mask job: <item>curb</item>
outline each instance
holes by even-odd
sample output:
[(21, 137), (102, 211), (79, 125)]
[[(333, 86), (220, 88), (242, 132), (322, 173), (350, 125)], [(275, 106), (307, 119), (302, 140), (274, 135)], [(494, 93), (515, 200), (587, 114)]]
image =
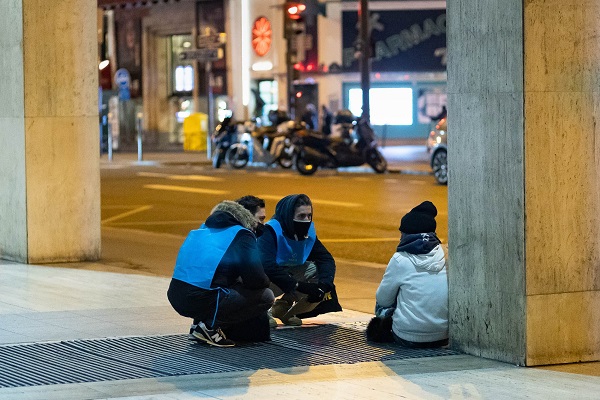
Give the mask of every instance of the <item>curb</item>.
[(394, 173), (412, 175), (433, 175), (433, 173), (429, 171), (406, 169), (398, 168), (400, 169), (388, 169), (389, 174), (390, 173)]

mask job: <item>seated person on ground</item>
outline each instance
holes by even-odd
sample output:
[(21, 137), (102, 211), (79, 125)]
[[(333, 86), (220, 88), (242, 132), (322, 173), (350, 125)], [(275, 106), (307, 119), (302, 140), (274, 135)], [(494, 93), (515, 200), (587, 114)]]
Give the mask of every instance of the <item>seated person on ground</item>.
[(374, 341), (394, 341), (406, 347), (420, 348), (445, 346), (448, 342), (448, 287), (445, 254), (435, 233), (437, 209), (431, 202), (425, 201), (414, 208), (402, 218), (400, 227), (401, 239), (395, 253), (390, 260), (376, 294), (376, 317), (371, 320), (367, 329), (367, 339)]

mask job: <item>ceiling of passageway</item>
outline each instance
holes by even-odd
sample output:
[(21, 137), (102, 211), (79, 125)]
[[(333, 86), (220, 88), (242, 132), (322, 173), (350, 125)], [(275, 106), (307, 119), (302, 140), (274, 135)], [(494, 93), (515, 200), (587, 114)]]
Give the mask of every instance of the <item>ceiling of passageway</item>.
[(184, 2), (193, 0), (98, 0), (98, 7), (104, 9), (127, 8), (146, 7), (158, 4), (164, 4)]
[[(195, 0), (98, 0), (98, 7), (104, 9), (127, 8), (146, 7), (158, 4), (186, 2), (197, 1)], [(432, 0), (376, 0), (380, 3), (385, 2), (404, 2), (408, 1), (415, 2), (428, 2)], [(359, 0), (327, 0), (320, 2), (327, 3), (337, 3), (341, 2), (348, 3), (359, 3)], [(199, 0), (200, 2), (205, 1), (211, 1), (209, 0)], [(281, 0), (282, 4), (285, 0)]]

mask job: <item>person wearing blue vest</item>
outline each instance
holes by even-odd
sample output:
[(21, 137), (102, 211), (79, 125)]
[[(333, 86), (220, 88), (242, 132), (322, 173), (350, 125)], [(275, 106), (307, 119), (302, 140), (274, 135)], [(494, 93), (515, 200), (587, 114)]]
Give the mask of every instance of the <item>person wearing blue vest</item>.
[(271, 287), (277, 296), (282, 295), (271, 308), (271, 316), (280, 319), (285, 325), (298, 326), (302, 324), (301, 318), (311, 317), (324, 313), (342, 310), (335, 292), (334, 279), (336, 266), (333, 256), (318, 239), (312, 218), (313, 214), (312, 203), (309, 197), (304, 194), (287, 195), (277, 203), (274, 216), (265, 225), (264, 233), (258, 238), (258, 246), (262, 263), (265, 271), (272, 283)]
[(167, 296), (174, 309), (182, 316), (193, 318), (194, 322), (190, 333), (196, 339), (217, 347), (230, 347), (235, 345), (234, 341), (226, 337), (224, 330), (264, 315), (266, 328), (268, 333), (267, 312), (273, 304), (275, 294), (269, 289), (270, 281), (262, 267), (254, 232), (258, 220), (241, 205), (232, 201), (223, 201), (214, 208), (205, 222), (199, 229), (191, 231), (180, 248)]

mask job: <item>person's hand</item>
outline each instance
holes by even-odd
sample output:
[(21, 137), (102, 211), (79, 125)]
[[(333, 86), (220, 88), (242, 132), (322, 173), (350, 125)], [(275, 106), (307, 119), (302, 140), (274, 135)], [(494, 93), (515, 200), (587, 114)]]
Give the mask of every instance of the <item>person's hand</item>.
[(330, 285), (323, 283), (318, 283), (317, 287), (318, 285), (319, 292), (314, 295), (310, 295), (307, 297), (307, 301), (311, 303), (317, 303), (323, 301), (324, 297), (331, 289)]
[(330, 292), (333, 288), (333, 286), (332, 285), (327, 283), (320, 282), (319, 281), (318, 286), (324, 293), (326, 293)]
[(320, 288), (318, 284), (314, 283), (298, 282), (297, 285), (297, 291), (304, 293), (308, 295), (306, 300), (311, 303), (315, 303), (319, 302), (324, 298), (325, 292)]
[(308, 295), (306, 299), (309, 303), (317, 303), (322, 301), (326, 293), (324, 289), (326, 285), (312, 283), (298, 282), (297, 290)]

